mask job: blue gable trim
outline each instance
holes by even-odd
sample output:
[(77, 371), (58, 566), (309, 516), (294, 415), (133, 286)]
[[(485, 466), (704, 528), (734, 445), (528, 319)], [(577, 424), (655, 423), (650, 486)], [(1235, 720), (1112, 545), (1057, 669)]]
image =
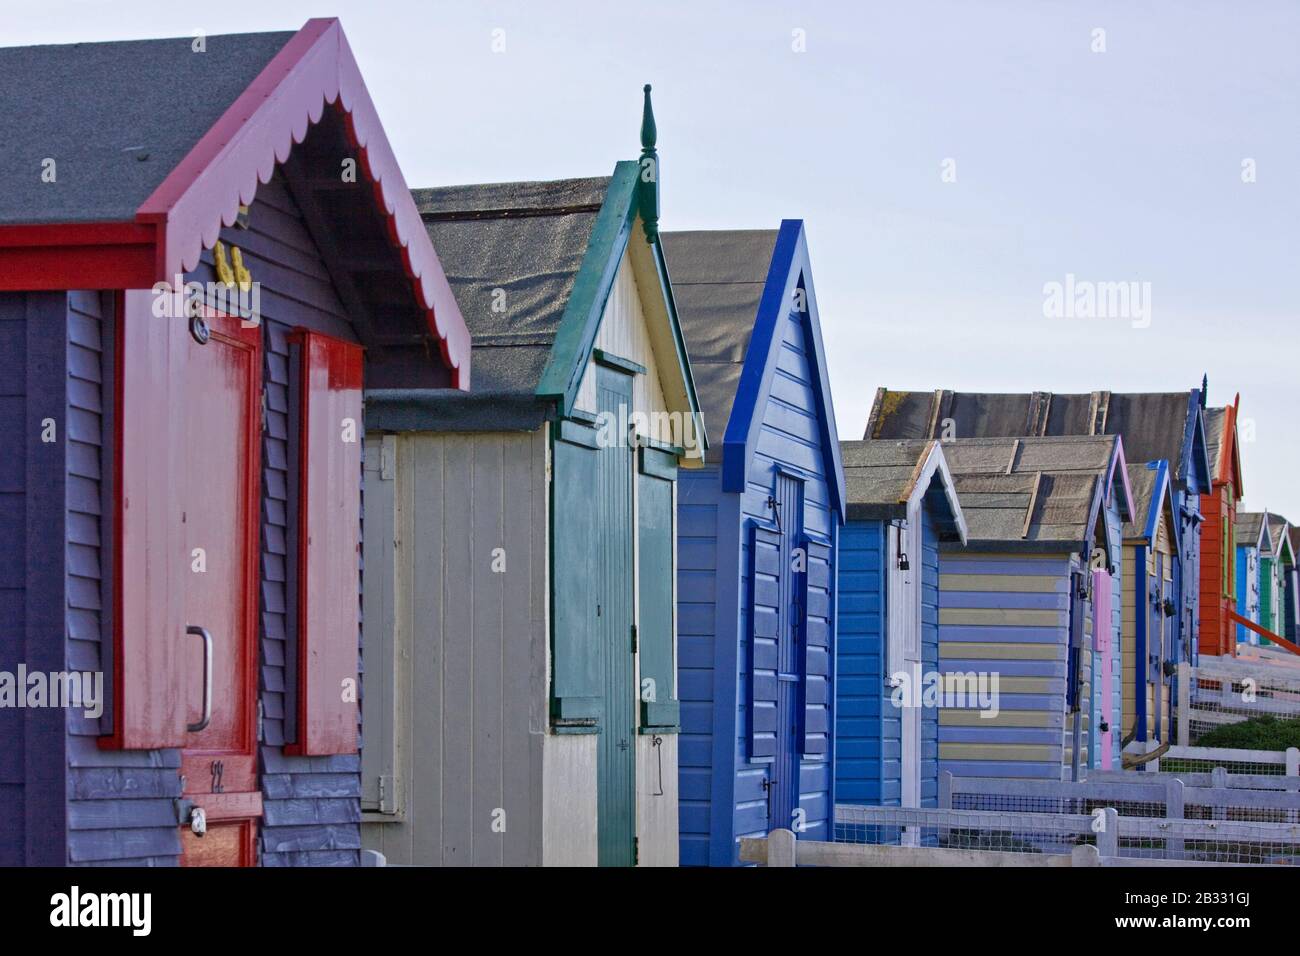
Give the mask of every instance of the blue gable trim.
[(1169, 463), (1163, 460), (1148, 463), (1148, 468), (1157, 470), (1156, 492), (1153, 498), (1153, 505), (1148, 514), (1144, 535), (1148, 541), (1154, 543), (1162, 508), (1167, 505), (1171, 514), (1174, 538), (1173, 547), (1174, 552), (1181, 560), (1182, 552), (1182, 542), (1181, 523), (1178, 519), (1178, 511), (1174, 500)]
[(1212, 481), (1205, 430), (1203, 411), (1201, 407), (1201, 390), (1193, 389), (1189, 396), (1189, 413), (1182, 454), (1183, 460), (1180, 470), (1184, 482), (1197, 493), (1207, 493), (1211, 487)]
[(845, 515), (845, 487), (838, 440), (803, 220), (782, 220), (723, 442), (722, 484), (725, 492), (743, 492), (749, 467), (763, 426), (759, 409), (769, 395), (781, 345), (777, 331), (788, 310), (796, 288), (803, 286), (806, 304), (806, 330), (813, 355), (819, 429), (828, 472), (828, 485), (832, 506), (843, 522)]

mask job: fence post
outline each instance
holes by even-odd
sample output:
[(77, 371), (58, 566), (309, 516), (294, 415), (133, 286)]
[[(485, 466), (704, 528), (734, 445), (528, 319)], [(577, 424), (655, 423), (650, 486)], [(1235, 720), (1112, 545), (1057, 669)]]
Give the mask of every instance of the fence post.
[(1227, 791), (1228, 783), (1228, 771), (1223, 767), (1214, 767), (1211, 773), (1211, 786), (1213, 793), (1212, 815), (1214, 820), (1224, 820), (1228, 819), (1227, 808), (1230, 801), (1230, 795)]
[(1103, 829), (1096, 834), (1096, 848), (1100, 858), (1117, 857), (1119, 853), (1118, 843), (1119, 831), (1119, 816), (1116, 809), (1108, 807), (1102, 811)]
[(1178, 700), (1177, 729), (1177, 745), (1181, 747), (1190, 746), (1191, 671), (1191, 666), (1186, 662), (1179, 662), (1178, 667)]
[[(1172, 821), (1182, 821), (1185, 817), (1185, 805), (1184, 782), (1178, 778), (1171, 778), (1166, 785), (1166, 819)], [(1171, 835), (1165, 840), (1166, 859), (1185, 859), (1185, 845), (1181, 829), (1176, 827), (1171, 829)], [(1172, 835), (1175, 831), (1177, 836)]]
[(770, 832), (768, 838), (767, 867), (794, 867), (796, 863), (796, 836), (790, 829), (779, 828)]
[[(944, 810), (952, 810), (953, 785), (954, 779), (951, 771), (944, 771), (939, 776), (938, 808)], [(940, 827), (936, 833), (941, 846), (946, 846), (951, 833), (947, 827)], [(943, 819), (949, 819), (946, 814)]]
[(1097, 847), (1087, 844), (1074, 846), (1071, 852), (1071, 867), (1096, 867), (1101, 865), (1100, 859)]

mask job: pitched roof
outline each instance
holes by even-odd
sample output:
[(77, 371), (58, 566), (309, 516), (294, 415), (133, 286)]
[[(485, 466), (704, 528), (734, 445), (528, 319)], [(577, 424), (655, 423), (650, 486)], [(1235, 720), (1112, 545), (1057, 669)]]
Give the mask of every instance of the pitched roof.
[(715, 439), (724, 434), (732, 409), (777, 236), (777, 230), (720, 230), (704, 231), (662, 232), (661, 236), (706, 429)]
[[(193, 51), (194, 37), (0, 48), (0, 116), (21, 118), (21, 122), (6, 122), (0, 142), (0, 177), (7, 185), (0, 193), (0, 225), (131, 221), (143, 203), (295, 33), (276, 32), (207, 36), (205, 53)], [(44, 182), (41, 164), (47, 158), (55, 160), (55, 182)]]
[(1157, 497), (1160, 487), (1160, 469), (1148, 467), (1148, 463), (1137, 463), (1127, 465), (1128, 478), (1133, 492), (1135, 512), (1131, 520), (1125, 522), (1123, 534), (1126, 539), (1145, 537), (1152, 509), (1160, 507), (1160, 501)]
[(1267, 536), (1267, 512), (1247, 512), (1239, 510), (1236, 515), (1235, 532), (1236, 540), (1239, 546), (1257, 547)]
[(918, 495), (930, 507), (940, 539), (966, 541), (968, 530), (940, 442), (930, 441), (899, 441), (856, 441), (840, 443), (847, 497), (846, 516), (852, 520), (888, 520), (907, 517), (908, 505)]
[(900, 392), (879, 388), (867, 423), (867, 438), (916, 437), (950, 438), (1056, 436), (1106, 434), (1123, 434), (1126, 455), (1135, 463), (1163, 459), (1171, 462), (1178, 479), (1183, 481), (1185, 450), (1194, 438), (1189, 429), (1199, 403), (1199, 392), (1147, 393), (1045, 393)]
[(470, 334), (474, 358), (474, 392), (530, 396), (537, 390), (609, 185), (610, 176), (553, 181), (483, 184), (412, 190), (415, 202), (439, 257)]
[(1278, 556), (1285, 550), (1291, 554), (1294, 561), (1294, 550), (1291, 545), (1290, 524), (1284, 517), (1269, 512), (1268, 519), (1269, 532), (1273, 553)]
[(975, 547), (1021, 546), (1032, 550), (1074, 550), (1090, 536), (1109, 488), (1121, 495), (1119, 511), (1123, 520), (1133, 513), (1126, 472), (1122, 474), (1123, 452), (1120, 440), (1113, 436), (956, 439), (942, 442), (969, 530), (969, 543)]

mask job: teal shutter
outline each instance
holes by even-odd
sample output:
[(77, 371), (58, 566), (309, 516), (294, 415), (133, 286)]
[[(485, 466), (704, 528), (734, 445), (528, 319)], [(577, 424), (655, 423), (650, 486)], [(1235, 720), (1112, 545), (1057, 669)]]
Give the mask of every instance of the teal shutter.
[(675, 696), (674, 629), (674, 526), (673, 487), (676, 476), (676, 456), (651, 448), (642, 448), (640, 452), (640, 472), (638, 476), (639, 618), (638, 643), (640, 662), (640, 687), (641, 725), (646, 728), (675, 729), (679, 726), (679, 703)]
[(597, 484), (596, 430), (574, 422), (560, 421), (553, 446), (551, 551), (552, 555), (552, 715), (554, 728), (571, 732), (596, 732), (602, 697), (601, 652), (597, 619), (597, 590), (592, 586), (596, 576), (597, 538), (595, 503), (592, 496)]
[[(802, 542), (805, 554), (806, 570), (802, 577), (800, 607), (802, 618), (800, 625), (804, 648), (804, 728), (802, 749), (803, 755), (825, 755), (829, 753), (829, 722), (832, 585), (831, 549), (828, 545), (805, 537)], [(921, 555), (913, 558), (919, 563)]]
[(775, 759), (777, 748), (777, 715), (780, 614), (781, 596), (787, 570), (782, 560), (781, 537), (779, 532), (755, 525), (750, 530), (750, 551), (752, 571), (750, 582), (749, 677), (749, 745), (751, 761), (767, 762)]

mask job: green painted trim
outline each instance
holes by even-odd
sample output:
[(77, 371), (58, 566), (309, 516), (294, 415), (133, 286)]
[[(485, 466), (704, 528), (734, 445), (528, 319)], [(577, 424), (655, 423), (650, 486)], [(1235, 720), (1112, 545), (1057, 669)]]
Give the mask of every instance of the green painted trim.
[(632, 360), (611, 353), (599, 348), (594, 348), (592, 354), (593, 358), (597, 363), (633, 374), (646, 374), (646, 367)]
[(674, 725), (670, 726), (640, 726), (637, 731), (638, 735), (646, 736), (653, 735), (675, 735), (680, 734), (681, 730), (680, 725)]
[(630, 236), (636, 210), (635, 196), (639, 165), (631, 160), (617, 163), (562, 317), (549, 358), (538, 385), (536, 395), (558, 399), (561, 414), (566, 416), (570, 413), (594, 344), (596, 333)]
[(569, 413), (569, 418), (580, 423), (595, 427), (600, 419), (596, 413), (576, 408)]
[(674, 454), (653, 448), (641, 447), (639, 458), (639, 470), (641, 474), (670, 481), (677, 480), (677, 458)]
[(599, 733), (599, 727), (594, 725), (590, 726), (568, 726), (552, 725), (551, 732), (555, 735), (594, 735)]
[(648, 732), (653, 732), (668, 727), (675, 727), (680, 725), (680, 708), (678, 700), (673, 699), (668, 701), (658, 702), (650, 702), (642, 701), (640, 705), (642, 729)]
[(683, 447), (674, 445), (654, 439), (641, 436), (638, 440), (640, 446), (658, 451), (680, 458), (685, 455), (685, 450)]
[(701, 449), (700, 464), (705, 462), (704, 452), (710, 447), (693, 377), (665, 259), (660, 241), (656, 238), (652, 246), (653, 257), (660, 282), (660, 289), (669, 315), (671, 328), (680, 371), (687, 388), (689, 404), (694, 418), (696, 431), (700, 437)]
[(595, 428), (581, 422), (566, 419), (559, 421), (556, 433), (556, 440), (595, 449), (598, 447), (598, 433)]

